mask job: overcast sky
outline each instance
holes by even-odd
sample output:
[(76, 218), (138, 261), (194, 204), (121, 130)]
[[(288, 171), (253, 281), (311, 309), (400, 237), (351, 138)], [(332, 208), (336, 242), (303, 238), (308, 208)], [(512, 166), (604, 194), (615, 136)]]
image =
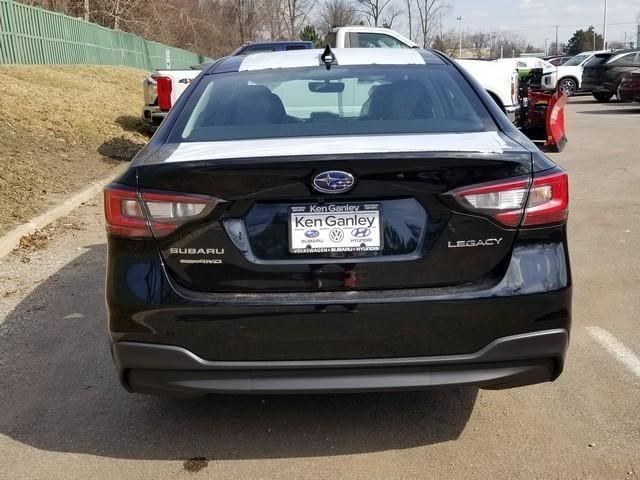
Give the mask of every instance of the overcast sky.
[[(559, 40), (564, 43), (577, 28), (587, 28), (590, 23), (594, 25), (598, 33), (602, 33), (604, 0), (448, 0), (451, 7), (448, 14), (443, 19), (444, 28), (458, 28), (456, 17), (461, 15), (463, 19), (463, 27), (465, 31), (482, 30), (489, 31), (516, 30), (536, 46), (543, 46), (546, 38), (552, 43), (555, 39), (555, 25), (559, 23)], [(636, 17), (640, 12), (640, 0), (608, 0), (607, 41), (623, 41), (625, 32), (629, 37), (636, 32)], [(406, 30), (403, 25), (398, 24), (399, 30)]]

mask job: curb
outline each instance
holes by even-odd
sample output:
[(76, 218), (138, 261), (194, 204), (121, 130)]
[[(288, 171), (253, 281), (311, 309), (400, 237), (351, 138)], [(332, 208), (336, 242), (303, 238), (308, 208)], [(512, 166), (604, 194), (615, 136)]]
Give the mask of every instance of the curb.
[(15, 249), (19, 245), (21, 238), (29, 235), (41, 229), (68, 214), (84, 202), (89, 200), (102, 191), (105, 186), (126, 170), (128, 164), (117, 166), (113, 172), (107, 176), (94, 182), (91, 186), (77, 193), (66, 199), (60, 204), (52, 209), (38, 216), (33, 218), (27, 222), (14, 228), (4, 235), (0, 237), (0, 258), (4, 257)]

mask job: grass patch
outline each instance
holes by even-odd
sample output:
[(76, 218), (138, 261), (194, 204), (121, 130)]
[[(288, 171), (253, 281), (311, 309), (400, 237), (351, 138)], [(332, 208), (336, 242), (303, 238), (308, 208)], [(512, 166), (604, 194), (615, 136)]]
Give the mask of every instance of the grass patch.
[(119, 162), (129, 160), (148, 139), (148, 131), (140, 118), (143, 101), (141, 83), (147, 74), (143, 71), (126, 67), (84, 66), (0, 65), (0, 216), (0, 234), (58, 203), (64, 197), (83, 188), (92, 181), (104, 176)]

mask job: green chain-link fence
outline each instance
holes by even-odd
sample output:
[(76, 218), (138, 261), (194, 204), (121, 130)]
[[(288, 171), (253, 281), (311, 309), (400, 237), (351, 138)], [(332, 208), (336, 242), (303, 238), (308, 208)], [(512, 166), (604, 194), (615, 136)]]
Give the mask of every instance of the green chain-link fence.
[(9, 64), (79, 64), (124, 65), (149, 70), (160, 68), (184, 68), (206, 61), (203, 57), (194, 53), (147, 40), (132, 34), (111, 29), (76, 18), (19, 3), (12, 0), (0, 0), (0, 63)]

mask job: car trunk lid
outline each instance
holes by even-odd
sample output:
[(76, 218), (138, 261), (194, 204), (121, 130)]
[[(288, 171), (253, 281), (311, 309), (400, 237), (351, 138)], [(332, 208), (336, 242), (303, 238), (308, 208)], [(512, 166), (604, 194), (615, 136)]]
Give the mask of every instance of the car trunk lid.
[[(209, 196), (221, 199), (213, 209), (167, 235), (156, 235), (157, 245), (170, 276), (186, 288), (207, 292), (269, 292), (373, 290), (457, 285), (485, 280), (505, 268), (516, 233), (516, 225), (504, 226), (482, 214), (472, 214), (449, 194), (462, 188), (514, 178), (531, 178), (531, 154), (504, 135), (495, 133), (501, 144), (500, 151), (452, 151), (440, 146), (432, 151), (322, 154), (278, 156), (274, 149), (250, 149), (254, 157), (229, 158), (229, 150), (223, 155), (210, 148), (192, 148), (190, 155), (170, 147), (154, 162), (138, 166), (138, 180), (141, 191), (168, 191)], [(347, 173), (353, 177), (355, 185), (341, 193), (326, 193), (313, 186), (318, 175), (333, 171)], [(303, 152), (315, 153), (312, 143), (298, 139)], [(333, 144), (332, 152), (341, 150), (339, 139)], [(465, 137), (462, 133), (455, 144), (464, 145)], [(381, 140), (369, 138), (371, 144)]]

